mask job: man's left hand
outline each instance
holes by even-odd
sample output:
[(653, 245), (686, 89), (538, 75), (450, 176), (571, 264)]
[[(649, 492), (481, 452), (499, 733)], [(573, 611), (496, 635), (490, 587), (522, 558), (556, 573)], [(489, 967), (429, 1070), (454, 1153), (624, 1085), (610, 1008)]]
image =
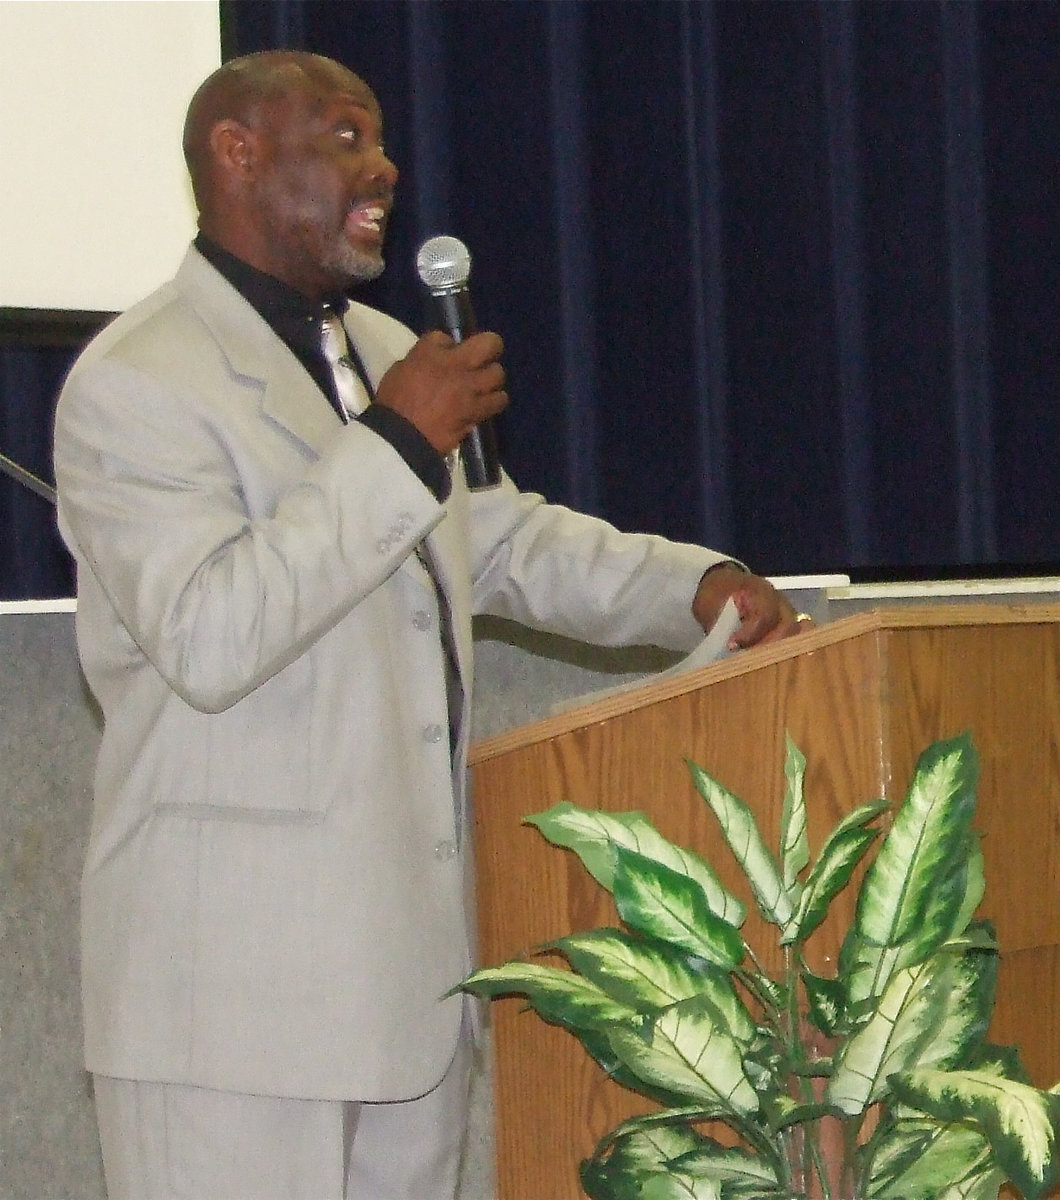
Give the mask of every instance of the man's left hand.
[(732, 598), (741, 622), (730, 641), (729, 649), (738, 649), (785, 638), (813, 625), (804, 615), (797, 615), (789, 601), (765, 578), (748, 573), (736, 567), (722, 564), (708, 571), (701, 579), (692, 607), (693, 614), (706, 632), (712, 628), (727, 600)]

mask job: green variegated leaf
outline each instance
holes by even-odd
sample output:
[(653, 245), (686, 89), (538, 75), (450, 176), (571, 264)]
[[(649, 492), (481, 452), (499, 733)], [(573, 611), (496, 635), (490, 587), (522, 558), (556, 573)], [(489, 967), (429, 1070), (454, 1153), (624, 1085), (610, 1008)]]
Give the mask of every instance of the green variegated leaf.
[(973, 833), (969, 835), (966, 865), (966, 884), (965, 895), (955, 920), (951, 937), (957, 937), (967, 928), (982, 900), (985, 893), (985, 884), (984, 861), (979, 837)]
[(748, 1049), (758, 1034), (754, 1021), (733, 985), (731, 976), (708, 963), (703, 963), (704, 983), (700, 993), (714, 1005), (724, 1023), (725, 1027), (738, 1045)]
[(523, 822), (534, 826), (553, 844), (572, 850), (597, 882), (608, 891), (612, 891), (614, 866), (612, 843), (638, 852), (692, 878), (703, 888), (710, 910), (736, 926), (741, 926), (746, 916), (744, 905), (723, 887), (712, 868), (692, 850), (677, 846), (660, 835), (642, 812), (615, 813), (582, 809), (565, 801), (544, 812), (526, 817)]
[(764, 1105), (770, 1100), (777, 1088), (777, 1074), (769, 1069), (767, 1065), (750, 1054), (744, 1057), (744, 1068), (748, 1078)]
[(915, 1065), (919, 1053), (942, 1018), (952, 972), (947, 958), (940, 956), (926, 964), (895, 972), (873, 1016), (839, 1047), (834, 1058), (834, 1071), (826, 1089), (826, 1099), (848, 1114), (857, 1114), (887, 1092), (887, 1076)]
[(774, 1080), (774, 1085), (767, 1090), (759, 1089), (761, 1115), (765, 1121), (770, 1134), (789, 1125), (793, 1119), (797, 1121), (796, 1113), (800, 1111), (799, 1102), (777, 1087)]
[(961, 1066), (971, 1066), (970, 1055), (979, 1045), (988, 1028), (993, 1010), (998, 968), (997, 952), (972, 951), (955, 956), (949, 975), (949, 985), (944, 996), (941, 1019), (934, 1027), (930, 1038), (922, 1047), (916, 1063), (920, 1067), (933, 1067), (937, 1069), (951, 1069)]
[(608, 1161), (627, 1170), (658, 1168), (698, 1148), (703, 1138), (681, 1120), (700, 1117), (701, 1110), (690, 1108), (636, 1118), (624, 1123), (620, 1131), (609, 1138)]
[[(594, 1029), (569, 1029), (571, 1033), (611, 1079), (631, 1091), (644, 1096), (666, 1109), (673, 1110), (686, 1104), (687, 1098), (684, 1094), (670, 1091), (662, 1087), (650, 1084), (634, 1075), (614, 1053), (606, 1030)], [(709, 1120), (724, 1113), (711, 1113)]]
[(985, 1135), (1006, 1178), (1012, 1181), (1027, 1200), (1036, 1200), (1060, 1178), (1060, 1165), (1056, 1160), (1057, 1125), (1060, 1120), (1060, 1097), (986, 1072), (918, 1070), (892, 1078), (892, 1089), (902, 1101), (943, 1122), (971, 1124)]
[(806, 940), (821, 922), (831, 901), (846, 885), (869, 844), (878, 834), (878, 830), (867, 831), (865, 827), (888, 807), (885, 801), (876, 801), (859, 805), (844, 817), (829, 835), (803, 890), (795, 916), (784, 934), (782, 944)]
[[(872, 1006), (867, 1003), (883, 992), (895, 970), (923, 961), (927, 956), (918, 957), (909, 944), (890, 948), (880, 948), (851, 936), (847, 938), (840, 955), (840, 976), (846, 980), (848, 1015), (856, 1025), (860, 1010)], [(957, 938), (945, 944), (946, 951), (966, 948), (996, 950), (996, 940), (988, 923), (978, 922), (970, 926)]]
[(590, 1200), (642, 1200), (641, 1179), (637, 1173), (610, 1172), (606, 1163), (598, 1163), (593, 1160), (585, 1160), (580, 1164), (579, 1177), (582, 1190)]
[(794, 914), (793, 898), (785, 886), (776, 860), (767, 848), (753, 814), (747, 805), (693, 763), (688, 763), (695, 787), (715, 814), (728, 844), (746, 874), (759, 909), (766, 920), (784, 929)]
[(658, 1171), (665, 1171), (668, 1164), (699, 1145), (700, 1136), (686, 1126), (682, 1128), (677, 1122), (701, 1117), (700, 1110), (690, 1109), (659, 1113), (624, 1122), (600, 1144), (593, 1156), (582, 1163), (580, 1169), (582, 1189), (596, 1200), (642, 1200), (642, 1184)]
[(625, 1120), (601, 1139), (594, 1152), (594, 1158), (599, 1159), (614, 1152), (614, 1148), (637, 1135), (663, 1127), (669, 1127), (682, 1137), (692, 1139), (676, 1151), (657, 1160), (661, 1162), (695, 1148), (703, 1138), (690, 1128), (696, 1123), (715, 1119), (722, 1115), (723, 1110), (713, 1104), (705, 1107), (700, 1105), (689, 1105), (669, 1107), (662, 1111), (634, 1116)]
[(839, 960), (839, 977), (844, 980), (847, 992), (846, 1017), (852, 1024), (857, 1024), (866, 1010), (872, 1011), (873, 1001), (884, 992), (899, 962), (902, 947), (880, 947), (858, 938), (851, 933), (844, 941)]
[(977, 1130), (959, 1125), (941, 1125), (920, 1119), (900, 1122), (891, 1131), (877, 1141), (870, 1168), (868, 1195), (873, 1200), (996, 1200), (1005, 1176), (994, 1161), (987, 1140)]
[(642, 1011), (653, 1011), (694, 995), (704, 995), (715, 1005), (727, 1028), (737, 1042), (748, 1046), (755, 1036), (756, 1027), (726, 971), (698, 956), (690, 956), (665, 942), (633, 937), (618, 929), (603, 929), (587, 933), (573, 935), (550, 944), (564, 955), (575, 969), (622, 1003)]
[(590, 980), (620, 1002), (643, 1012), (651, 1012), (697, 993), (700, 989), (700, 977), (689, 965), (689, 955), (665, 943), (632, 936), (621, 929), (606, 927), (557, 939), (543, 948), (560, 952), (578, 973)]
[(737, 995), (728, 973), (698, 957), (693, 958), (665, 942), (634, 937), (618, 929), (605, 928), (585, 933), (575, 934), (551, 943), (549, 947), (562, 953), (576, 970), (620, 1002), (641, 1011), (653, 1011), (697, 994), (706, 994), (721, 1011), (731, 1031), (740, 1041), (749, 1042), (754, 1035), (754, 1023)]
[(764, 1188), (774, 1188), (777, 1183), (776, 1171), (769, 1161), (742, 1148), (723, 1145), (713, 1139), (704, 1137), (698, 1146), (686, 1152), (672, 1161), (671, 1166), (680, 1173), (698, 1177), (708, 1177), (720, 1182)]
[(806, 941), (823, 921), (833, 898), (847, 885), (854, 870), (877, 835), (878, 830), (853, 828), (847, 830), (840, 836), (831, 838), (811, 872), (802, 893), (796, 914), (781, 938), (781, 945)]
[(642, 1200), (641, 1184), (648, 1175), (665, 1167), (668, 1162), (698, 1145), (699, 1137), (692, 1129), (673, 1124), (665, 1114), (659, 1114), (661, 1121), (630, 1123), (610, 1136), (603, 1144), (610, 1149), (605, 1159), (599, 1150), (591, 1159), (583, 1161), (579, 1169), (583, 1190), (594, 1200)]
[(650, 1174), (644, 1180), (640, 1194), (640, 1200), (723, 1200), (722, 1186), (711, 1178), (697, 1178), (672, 1170)]
[(580, 859), (591, 876), (610, 893), (612, 889), (614, 865), (612, 850), (612, 842), (636, 849), (641, 848), (634, 828), (639, 824), (648, 824), (641, 812), (615, 813), (584, 809), (564, 801), (543, 812), (525, 817), (523, 823), (535, 826), (552, 844), (572, 850)]
[(582, 1190), (590, 1200), (642, 1200), (641, 1179), (637, 1174), (631, 1173), (626, 1174), (609, 1172), (607, 1165), (590, 1160), (586, 1160), (581, 1163), (579, 1170), (579, 1177)]
[[(951, 869), (947, 875), (939, 877), (938, 886), (928, 891), (918, 924), (919, 936), (906, 938), (898, 966), (906, 966), (922, 960), (938, 946), (958, 935), (964, 930), (982, 897), (985, 884), (979, 836), (969, 829), (964, 838), (960, 848), (954, 851)], [(937, 941), (941, 931), (948, 928), (949, 933)]]
[(909, 791), (861, 884), (853, 930), (854, 936), (880, 947), (892, 947), (905, 943), (915, 945), (921, 958), (950, 938), (958, 915), (963, 909), (968, 891), (968, 837), (975, 806), (978, 758), (968, 735), (963, 736), (934, 744), (921, 755)]
[(787, 733), (785, 739), (786, 750), (784, 771), (785, 781), (785, 791), (782, 812), (780, 837), (782, 873), (784, 888), (793, 895), (798, 876), (809, 863), (810, 856), (804, 795), (805, 758)]
[(461, 989), (482, 998), (490, 998), (507, 995), (523, 995), (534, 1010), (545, 1020), (572, 1030), (597, 1028), (606, 1029), (613, 1023), (642, 1022), (642, 1015), (632, 1008), (613, 999), (594, 983), (566, 970), (531, 963), (511, 962), (500, 966), (482, 969), (471, 974), (461, 985)]
[(629, 927), (648, 936), (668, 942), (729, 970), (742, 960), (746, 950), (739, 930), (711, 911), (700, 885), (685, 875), (637, 852), (614, 845), (615, 865), (613, 893), (618, 913)]
[(609, 1032), (612, 1047), (617, 1057), (640, 1079), (697, 1103), (708, 1105), (719, 1104), (741, 1117), (757, 1111), (758, 1099), (743, 1069), (740, 1046), (726, 1029), (718, 1011), (706, 998), (700, 996), (674, 1005), (656, 1016), (644, 1038), (629, 1027), (620, 1025)]
[(579, 1168), (579, 1178), (582, 1190), (590, 1200), (642, 1200), (641, 1176), (632, 1171), (626, 1172), (609, 1170), (606, 1163), (597, 1163), (593, 1158), (586, 1158)]
[(750, 975), (756, 993), (764, 997), (769, 1007), (778, 1012), (785, 1011), (789, 1005), (790, 991), (786, 984), (761, 973), (755, 972)]
[(933, 1122), (910, 1109), (910, 1116), (896, 1120), (889, 1110), (888, 1117), (877, 1131), (866, 1149), (868, 1190), (870, 1195), (889, 1194), (893, 1183), (923, 1156), (924, 1152), (947, 1127)]
[(812, 1024), (823, 1033), (831, 1037), (837, 1033), (845, 1002), (845, 989), (838, 979), (818, 976), (809, 972), (803, 972), (801, 976), (807, 999), (807, 1015)]
[[(966, 1068), (995, 1075), (1030, 1085), (1030, 1078), (1022, 1062), (1018, 1048), (1013, 1046), (1003, 1046), (990, 1043), (985, 1043), (974, 1050)], [(1049, 1091), (1056, 1091), (1055, 1087)]]
[(950, 940), (944, 948), (948, 951), (954, 950), (963, 951), (971, 950), (995, 953), (999, 950), (996, 933), (992, 923), (985, 920), (978, 920), (966, 925), (963, 931)]
[(890, 807), (887, 801), (879, 799), (862, 803), (853, 808), (840, 820), (827, 837), (822, 853), (826, 852), (829, 842), (842, 837), (850, 830), (863, 828), (873, 821)]
[(769, 1133), (773, 1135), (794, 1125), (803, 1124), (818, 1120), (825, 1116), (834, 1116), (834, 1109), (826, 1103), (799, 1103), (786, 1096), (777, 1096), (768, 1103), (763, 1096), (762, 1111), (767, 1116)]
[(961, 1064), (984, 1035), (992, 1012), (996, 975), (996, 954), (942, 950), (925, 963), (895, 973), (873, 1016), (842, 1045), (835, 1058), (834, 1073), (827, 1090), (828, 1099), (850, 1114), (887, 1095), (887, 1077), (915, 1066), (950, 1068)]

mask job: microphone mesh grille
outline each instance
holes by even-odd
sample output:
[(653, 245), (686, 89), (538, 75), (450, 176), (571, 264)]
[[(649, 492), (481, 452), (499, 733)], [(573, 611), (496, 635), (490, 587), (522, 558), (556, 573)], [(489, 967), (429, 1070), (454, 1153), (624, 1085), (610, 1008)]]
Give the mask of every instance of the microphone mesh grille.
[(419, 276), (424, 285), (432, 291), (461, 288), (469, 278), (471, 263), (470, 253), (464, 243), (452, 236), (442, 235), (433, 237), (424, 242), (418, 251), (416, 263)]

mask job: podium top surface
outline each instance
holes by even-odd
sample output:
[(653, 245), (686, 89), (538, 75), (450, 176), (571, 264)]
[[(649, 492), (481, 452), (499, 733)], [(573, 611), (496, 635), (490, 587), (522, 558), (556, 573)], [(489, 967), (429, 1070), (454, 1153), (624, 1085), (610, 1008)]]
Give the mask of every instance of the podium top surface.
[(495, 758), (540, 741), (544, 741), (752, 671), (765, 669), (776, 664), (860, 636), (901, 629), (1040, 624), (1060, 624), (1060, 603), (1029, 601), (1025, 603), (963, 603), (915, 605), (891, 608), (877, 608), (832, 621), (778, 642), (750, 648), (710, 665), (656, 680), (650, 676), (620, 692), (609, 692), (604, 698), (594, 701), (591, 696), (581, 705), (474, 743), (469, 751), (469, 766)]
[(72, 613), (76, 611), (76, 600), (71, 598), (26, 600), (12, 601), (0, 601), (0, 617), (7, 615), (19, 615), (63, 612), (61, 613)]

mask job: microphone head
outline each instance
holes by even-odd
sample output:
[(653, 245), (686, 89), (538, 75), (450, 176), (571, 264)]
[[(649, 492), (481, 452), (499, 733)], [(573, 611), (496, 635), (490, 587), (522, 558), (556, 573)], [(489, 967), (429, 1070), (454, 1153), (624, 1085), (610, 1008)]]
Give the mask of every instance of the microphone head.
[(470, 274), (471, 256), (464, 243), (452, 236), (441, 235), (430, 238), (422, 244), (417, 254), (416, 265), (420, 279), (432, 294), (441, 294), (462, 289), (466, 284)]

